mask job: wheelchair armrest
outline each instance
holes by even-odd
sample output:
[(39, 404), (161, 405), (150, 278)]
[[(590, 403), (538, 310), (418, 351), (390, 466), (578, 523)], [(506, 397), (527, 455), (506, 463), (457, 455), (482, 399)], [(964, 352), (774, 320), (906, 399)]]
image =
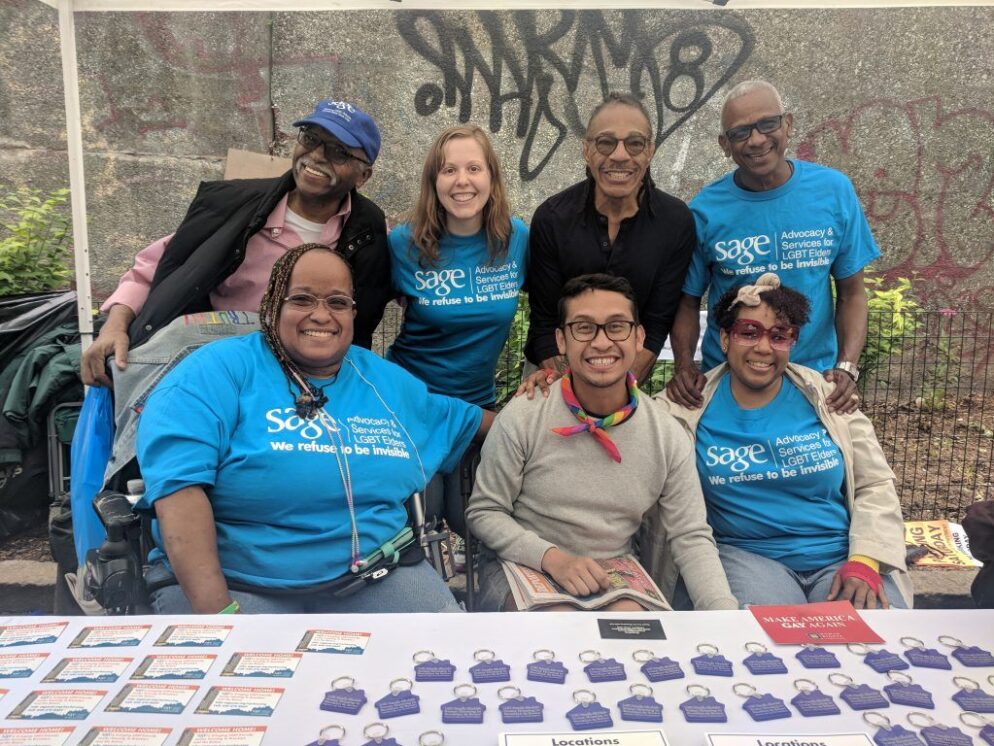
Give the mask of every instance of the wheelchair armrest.
[(94, 509), (107, 532), (109, 538), (120, 539), (128, 529), (139, 524), (140, 520), (139, 515), (133, 512), (131, 503), (126, 495), (112, 490), (107, 490), (98, 494), (93, 500)]

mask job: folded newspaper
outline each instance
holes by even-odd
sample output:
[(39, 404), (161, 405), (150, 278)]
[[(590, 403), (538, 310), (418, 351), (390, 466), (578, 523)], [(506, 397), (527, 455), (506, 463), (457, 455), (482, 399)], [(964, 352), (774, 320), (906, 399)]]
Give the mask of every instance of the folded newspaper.
[(567, 603), (586, 610), (598, 609), (621, 599), (634, 600), (648, 610), (670, 610), (671, 608), (658, 587), (632, 554), (595, 561), (608, 573), (611, 586), (609, 590), (583, 597), (573, 596), (560, 586), (547, 574), (519, 564), (503, 560), (501, 562), (517, 607), (521, 610), (535, 610), (545, 606)]

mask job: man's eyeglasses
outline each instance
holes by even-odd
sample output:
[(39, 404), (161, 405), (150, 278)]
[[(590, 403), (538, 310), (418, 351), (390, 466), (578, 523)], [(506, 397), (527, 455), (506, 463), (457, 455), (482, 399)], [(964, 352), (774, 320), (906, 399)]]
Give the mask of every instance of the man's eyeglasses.
[(315, 134), (311, 129), (301, 128), (297, 135), (297, 142), (310, 152), (322, 145), (325, 158), (333, 164), (343, 164), (353, 159), (367, 166), (372, 165), (369, 161), (355, 155), (336, 142), (324, 139)]
[(770, 134), (780, 129), (784, 118), (787, 114), (780, 114), (775, 116), (763, 118), (753, 123), (739, 126), (728, 129), (724, 133), (727, 140), (731, 142), (743, 142), (749, 138), (753, 129), (755, 129), (762, 134)]
[(582, 342), (592, 341), (602, 329), (610, 341), (620, 342), (629, 339), (636, 324), (634, 321), (624, 320), (614, 320), (602, 324), (586, 321), (577, 321), (566, 323), (566, 327), (575, 341)]
[(793, 325), (779, 324), (767, 328), (757, 321), (739, 318), (735, 321), (730, 330), (731, 339), (738, 344), (751, 347), (756, 345), (763, 336), (767, 337), (772, 348), (783, 351), (791, 349), (799, 340), (799, 328)]
[(619, 141), (623, 142), (626, 152), (631, 156), (637, 156), (644, 152), (648, 144), (648, 138), (640, 135), (632, 135), (621, 140), (611, 135), (600, 135), (594, 138), (588, 138), (593, 144), (598, 153), (605, 156), (609, 156), (615, 152)]
[(332, 295), (322, 298), (306, 293), (298, 293), (285, 297), (284, 302), (293, 309), (301, 311), (314, 311), (322, 302), (331, 313), (345, 313), (353, 310), (356, 304), (353, 298), (345, 295)]

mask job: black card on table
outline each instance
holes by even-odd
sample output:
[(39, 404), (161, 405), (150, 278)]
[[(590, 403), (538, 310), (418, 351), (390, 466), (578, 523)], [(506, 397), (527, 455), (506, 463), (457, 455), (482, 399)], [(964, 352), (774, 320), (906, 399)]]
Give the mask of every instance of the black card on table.
[(667, 639), (660, 621), (655, 619), (629, 619), (606, 618), (597, 620), (601, 639), (649, 639), (662, 640)]

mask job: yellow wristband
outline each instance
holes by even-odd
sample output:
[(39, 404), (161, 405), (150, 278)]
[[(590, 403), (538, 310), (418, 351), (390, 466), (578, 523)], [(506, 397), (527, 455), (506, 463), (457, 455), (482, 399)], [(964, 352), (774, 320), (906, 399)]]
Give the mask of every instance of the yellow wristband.
[(879, 562), (869, 557), (861, 555), (853, 555), (848, 558), (849, 561), (858, 562), (871, 568), (875, 572), (879, 572)]
[(241, 612), (241, 607), (237, 600), (233, 600), (230, 604), (218, 612), (218, 614), (237, 614)]

